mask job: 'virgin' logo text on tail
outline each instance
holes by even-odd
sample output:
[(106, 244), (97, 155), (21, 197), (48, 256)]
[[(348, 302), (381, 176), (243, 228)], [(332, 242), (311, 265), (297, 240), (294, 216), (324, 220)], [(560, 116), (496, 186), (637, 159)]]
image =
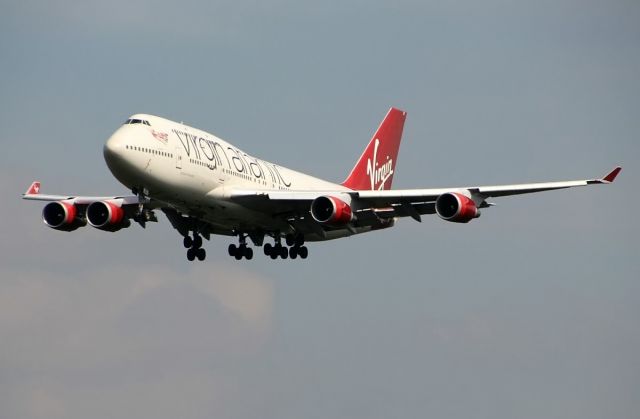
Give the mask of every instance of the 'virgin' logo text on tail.
[[(371, 190), (383, 190), (386, 182), (393, 174), (393, 159), (390, 159), (387, 155), (387, 161), (380, 166), (377, 159), (377, 154), (380, 141), (376, 137), (375, 141), (373, 157), (373, 164), (371, 159), (367, 159), (367, 174), (370, 178)], [(376, 189), (376, 185), (380, 182), (379, 186)]]

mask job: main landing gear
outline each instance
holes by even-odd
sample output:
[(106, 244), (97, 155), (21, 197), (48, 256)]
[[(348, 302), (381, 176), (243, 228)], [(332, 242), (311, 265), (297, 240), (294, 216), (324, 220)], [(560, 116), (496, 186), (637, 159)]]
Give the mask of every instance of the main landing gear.
[(264, 254), (275, 260), (279, 257), (286, 260), (289, 256), (292, 259), (296, 259), (299, 255), (301, 259), (306, 259), (308, 256), (308, 248), (304, 244), (304, 236), (301, 234), (295, 235), (289, 234), (285, 237), (286, 245), (288, 246), (282, 246), (279, 235), (275, 239), (275, 244), (266, 243), (264, 246)]
[(253, 249), (247, 246), (246, 241), (246, 235), (240, 233), (239, 238), (239, 245), (231, 244), (229, 245), (228, 250), (229, 255), (233, 257), (237, 260), (241, 260), (243, 257), (250, 261), (253, 257)]
[[(297, 235), (289, 234), (285, 237), (286, 246), (282, 244), (280, 235), (274, 234), (275, 244), (265, 243), (263, 247), (264, 254), (274, 260), (278, 258), (287, 259), (287, 258), (294, 259), (298, 258), (305, 259), (308, 257), (308, 249), (304, 244), (304, 237), (301, 233)], [(239, 233), (239, 244), (230, 244), (228, 248), (228, 254), (238, 260), (245, 259), (250, 260), (254, 257), (254, 252), (252, 248), (247, 245), (247, 234)], [(259, 241), (254, 240), (254, 243), (258, 246), (262, 244), (262, 236)]]
[(202, 238), (198, 233), (194, 232), (193, 234), (193, 238), (188, 235), (184, 236), (183, 244), (185, 248), (187, 248), (187, 258), (189, 261), (193, 261), (197, 258), (200, 262), (206, 259), (206, 250), (202, 246), (203, 243)]
[[(306, 259), (308, 256), (308, 249), (304, 244), (304, 237), (301, 233), (297, 235), (289, 234), (284, 237), (286, 245), (282, 243), (282, 239), (279, 234), (273, 234), (275, 244), (267, 243), (263, 245), (264, 254), (275, 260), (276, 258), (287, 259)], [(202, 236), (196, 231), (192, 229), (193, 233), (187, 231), (183, 241), (184, 247), (187, 248), (187, 259), (190, 261), (197, 259), (202, 262), (206, 257), (206, 250), (202, 248), (203, 242)], [(244, 259), (249, 260), (253, 259), (254, 251), (247, 243), (247, 237), (250, 237), (245, 233), (238, 234), (239, 244), (230, 244), (228, 247), (228, 254), (238, 260)], [(256, 238), (251, 236), (255, 245), (260, 246), (263, 242), (263, 235)]]

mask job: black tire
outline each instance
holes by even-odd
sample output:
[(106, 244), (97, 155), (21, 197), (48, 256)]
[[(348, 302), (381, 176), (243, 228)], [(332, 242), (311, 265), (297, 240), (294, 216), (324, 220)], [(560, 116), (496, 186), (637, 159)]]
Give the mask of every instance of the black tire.
[(245, 247), (244, 255), (247, 260), (251, 260), (253, 257), (253, 255), (254, 253), (252, 248), (247, 247), (246, 249)]
[(305, 241), (304, 240), (304, 235), (302, 234), (298, 234), (295, 239), (295, 245), (299, 247), (301, 247), (303, 246)]
[(235, 256), (236, 260), (240, 260), (246, 255), (246, 251), (247, 249), (246, 245), (242, 244), (243, 245), (239, 245), (236, 252), (234, 256)]
[(288, 257), (288, 248), (283, 246), (281, 246), (280, 251), (280, 257), (283, 259), (287, 259)]
[(283, 246), (281, 244), (277, 243), (273, 246), (273, 248), (270, 255), (272, 259), (276, 259), (280, 257), (282, 253)]
[(193, 244), (193, 241), (191, 237), (189, 236), (185, 236), (183, 240), (183, 244), (185, 248), (191, 248)]
[(196, 251), (192, 248), (191, 248), (187, 250), (187, 259), (190, 261), (194, 261), (194, 260), (196, 256)]
[(298, 251), (299, 254), (302, 259), (306, 259), (308, 256), (308, 248), (305, 246), (303, 246), (299, 248)]
[(234, 256), (236, 255), (237, 251), (237, 246), (233, 243), (228, 246), (228, 252), (229, 256), (235, 257)]
[(287, 246), (293, 246), (295, 242), (295, 238), (293, 234), (287, 234), (285, 237), (285, 239)]
[(202, 248), (198, 248), (196, 252), (196, 256), (199, 261), (204, 261), (206, 257), (206, 250)]
[(265, 255), (269, 256), (272, 252), (273, 247), (270, 243), (266, 243), (263, 248), (264, 252)]
[(193, 247), (197, 249), (197, 248), (201, 248), (203, 243), (202, 237), (199, 235), (195, 235), (193, 241)]
[(294, 246), (289, 248), (289, 257), (292, 259), (296, 259), (298, 255), (298, 248)]

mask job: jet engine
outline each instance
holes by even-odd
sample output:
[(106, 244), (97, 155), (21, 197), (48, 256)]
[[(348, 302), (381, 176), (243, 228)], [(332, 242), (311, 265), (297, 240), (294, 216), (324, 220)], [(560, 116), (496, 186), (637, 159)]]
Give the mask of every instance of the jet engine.
[(57, 201), (55, 202), (50, 202), (43, 208), (42, 215), (43, 220), (46, 225), (54, 229), (62, 231), (72, 231), (86, 224), (87, 222), (77, 217), (77, 209), (75, 205), (71, 203), (62, 201)]
[(99, 229), (113, 232), (130, 226), (130, 222), (128, 218), (125, 218), (124, 210), (120, 207), (109, 201), (99, 201), (91, 203), (87, 208), (86, 215), (88, 223), (92, 226)]
[(440, 218), (451, 222), (466, 223), (480, 216), (480, 212), (473, 200), (466, 196), (458, 193), (444, 193), (437, 198), (435, 206), (436, 212)]
[(314, 220), (321, 224), (338, 225), (345, 225), (353, 220), (353, 213), (349, 204), (335, 197), (329, 196), (322, 196), (314, 199), (311, 205), (311, 214)]

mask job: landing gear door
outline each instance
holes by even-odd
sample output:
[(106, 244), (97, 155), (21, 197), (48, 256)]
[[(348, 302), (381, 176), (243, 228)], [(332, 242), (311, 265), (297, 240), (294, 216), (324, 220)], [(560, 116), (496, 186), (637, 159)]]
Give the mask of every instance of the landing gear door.
[(178, 169), (182, 169), (182, 153), (180, 148), (178, 147), (176, 147), (175, 152), (175, 159), (176, 168)]

